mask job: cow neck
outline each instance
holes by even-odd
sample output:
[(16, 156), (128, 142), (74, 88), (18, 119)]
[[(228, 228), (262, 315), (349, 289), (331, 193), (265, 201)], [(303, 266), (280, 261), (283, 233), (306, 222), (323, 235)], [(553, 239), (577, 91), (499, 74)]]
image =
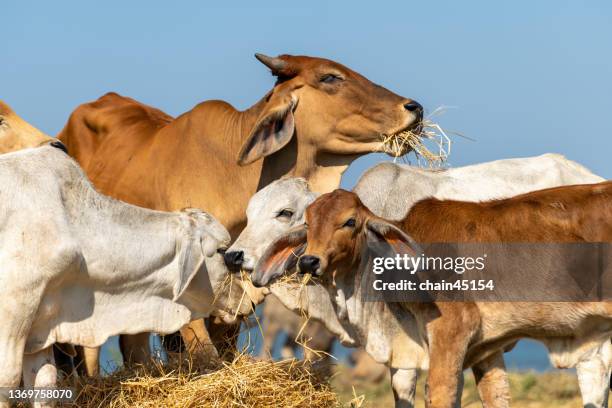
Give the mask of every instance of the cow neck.
[(357, 155), (332, 155), (325, 153), (310, 153), (313, 157), (311, 169), (305, 169), (297, 168), (293, 177), (305, 177), (309, 182), (309, 188), (314, 192), (321, 194), (333, 191), (339, 187), (342, 176), (352, 162), (359, 156)]
[[(345, 155), (331, 154), (318, 151), (317, 147), (308, 143), (300, 142), (300, 136), (297, 129), (289, 143), (279, 151), (268, 156), (262, 160), (259, 181), (253, 193), (274, 181), (284, 177), (301, 177), (308, 180), (311, 190), (318, 193), (330, 192), (340, 185), (341, 177), (348, 167), (359, 155)], [(225, 121), (223, 143), (230, 146), (230, 151), (235, 152), (236, 156), (247, 140), (266, 105), (265, 97), (247, 109), (242, 111), (231, 109), (230, 117)]]
[[(261, 113), (265, 107), (265, 98), (263, 98), (245, 110), (238, 110), (228, 103), (223, 101), (204, 101), (190, 111), (178, 117), (171, 125), (177, 127), (180, 133), (191, 130), (185, 134), (192, 137), (194, 144), (204, 151), (204, 153), (213, 152), (218, 155), (223, 155), (224, 159), (231, 160), (231, 165), (236, 165), (238, 154), (248, 139)], [(190, 148), (184, 152), (199, 155), (203, 152)], [(168, 138), (175, 138), (175, 134), (168, 132)], [(187, 148), (193, 145), (189, 143), (183, 143)]]
[(405, 311), (399, 303), (381, 301), (372, 301), (373, 295), (373, 281), (379, 277), (371, 272), (370, 256), (361, 257), (349, 273), (345, 273), (335, 279), (335, 287), (332, 296), (339, 312), (340, 321), (347, 322), (351, 329), (355, 339), (377, 362), (385, 364), (395, 368), (411, 369), (418, 368), (426, 368), (428, 363), (427, 354), (420, 339), (417, 324), (413, 316)]
[(265, 98), (263, 98), (244, 111), (237, 111), (237, 126), (233, 127), (240, 130), (237, 136), (238, 143), (235, 147), (239, 150), (244, 144), (250, 135), (257, 121), (265, 107)]
[(339, 187), (343, 173), (359, 155), (333, 155), (317, 151), (316, 147), (305, 143), (300, 143), (300, 136), (296, 133), (288, 145), (279, 151), (265, 158), (258, 188), (259, 190), (275, 180), (286, 177), (300, 177), (307, 180), (310, 190), (320, 194), (330, 192)]
[[(168, 270), (176, 269), (177, 214), (145, 209), (115, 200), (107, 196), (98, 193), (76, 163), (70, 162), (65, 175), (60, 176), (63, 182), (62, 195), (66, 197), (64, 205), (75, 226), (74, 234), (88, 263), (90, 275), (103, 274), (107, 271), (119, 271), (116, 276), (121, 277), (121, 272), (130, 271), (130, 278), (142, 288), (153, 283), (161, 276), (168, 276)], [(106, 241), (99, 239), (90, 239), (91, 231), (96, 231), (96, 236), (113, 236), (114, 246), (102, 245)], [(52, 147), (48, 147), (56, 154), (65, 154)], [(137, 262), (128, 254), (138, 254)], [(115, 250), (121, 247), (121, 251)]]
[[(320, 193), (330, 192), (339, 187), (342, 175), (350, 165), (359, 155), (346, 155), (330, 154), (318, 151), (312, 144), (301, 142), (305, 138), (300, 136), (296, 127), (294, 135), (288, 144), (279, 151), (264, 158), (257, 190), (261, 189), (276, 180), (286, 177), (301, 177), (308, 180), (310, 189), (315, 192)], [(246, 110), (237, 113), (237, 127), (240, 131), (235, 148), (238, 152), (250, 135), (266, 103), (264, 97), (254, 105)]]

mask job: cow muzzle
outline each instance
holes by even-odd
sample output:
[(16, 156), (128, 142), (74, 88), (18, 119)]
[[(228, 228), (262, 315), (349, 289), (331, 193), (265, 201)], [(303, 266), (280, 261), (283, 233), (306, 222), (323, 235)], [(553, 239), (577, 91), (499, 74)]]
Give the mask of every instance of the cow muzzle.
[(319, 257), (310, 255), (304, 255), (299, 258), (298, 264), (298, 272), (301, 274), (310, 274), (316, 276), (320, 276), (322, 273), (321, 266), (321, 262)]
[(244, 251), (229, 251), (224, 254), (224, 261), (227, 266), (231, 271), (235, 272), (239, 271), (242, 267), (244, 260)]

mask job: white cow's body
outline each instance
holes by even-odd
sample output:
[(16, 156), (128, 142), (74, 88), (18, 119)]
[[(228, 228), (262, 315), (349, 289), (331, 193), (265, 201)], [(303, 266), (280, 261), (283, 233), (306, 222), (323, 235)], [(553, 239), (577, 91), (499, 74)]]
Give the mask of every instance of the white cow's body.
[[(366, 206), (377, 215), (389, 219), (402, 219), (413, 204), (427, 197), (476, 201), (507, 197), (543, 188), (571, 184), (594, 183), (604, 180), (580, 165), (556, 154), (547, 154), (537, 157), (503, 160), (447, 170), (428, 170), (387, 163), (380, 164), (370, 169), (360, 178), (354, 190)], [(308, 286), (305, 295), (298, 296), (296, 289), (283, 284), (272, 284), (271, 290), (286, 306), (294, 310), (307, 308), (311, 317), (319, 319), (347, 345), (361, 345), (379, 362), (392, 366), (393, 385), (397, 394), (405, 396), (398, 401), (398, 405), (412, 406), (416, 381), (416, 370), (427, 368), (428, 358), (419, 338), (417, 326), (413, 316), (395, 312), (393, 304), (363, 302), (359, 292), (346, 297), (343, 291), (337, 290), (329, 295), (319, 286)], [(603, 342), (599, 349), (571, 355), (560, 344), (548, 343), (553, 363), (560, 367), (577, 366), (585, 405), (589, 403), (594, 407), (602, 406), (607, 399), (610, 358), (610, 342)], [(566, 360), (560, 365), (561, 356)]]
[(557, 154), (546, 154), (534, 157), (507, 159), (454, 168), (435, 170), (425, 169), (390, 163), (381, 163), (367, 170), (361, 177), (353, 190), (370, 210), (382, 217), (395, 220), (403, 218), (414, 204), (423, 199), (433, 197), (441, 200), (484, 201), (510, 197), (529, 192), (557, 186), (596, 183), (605, 181), (581, 165)]
[[(209, 315), (219, 308), (230, 308), (226, 296), (219, 296), (215, 305), (215, 295), (220, 295), (228, 274), (217, 249), (229, 244), (229, 234), (214, 218), (198, 210), (168, 213), (143, 209), (102, 196), (92, 186), (76, 163), (60, 150), (52, 147), (41, 147), (0, 156), (0, 322), (0, 387), (15, 387), (19, 385), (23, 356), (37, 361), (26, 361), (26, 367), (35, 366), (54, 378), (50, 346), (57, 341), (92, 347), (101, 345), (108, 337), (122, 333), (139, 333), (149, 331), (167, 333), (176, 331), (192, 319)], [(29, 382), (27, 372), (23, 381)]]

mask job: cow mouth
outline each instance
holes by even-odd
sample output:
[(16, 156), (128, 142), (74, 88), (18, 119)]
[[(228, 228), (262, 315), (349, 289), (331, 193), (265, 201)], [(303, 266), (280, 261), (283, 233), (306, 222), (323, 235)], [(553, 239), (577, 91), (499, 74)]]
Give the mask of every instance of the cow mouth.
[(421, 133), (423, 129), (423, 125), (421, 121), (416, 124), (412, 124), (392, 133), (385, 133), (381, 134), (381, 151), (390, 156), (396, 158), (404, 156), (414, 150), (413, 146), (415, 141), (421, 138)]
[[(394, 133), (381, 135), (381, 152), (385, 153), (395, 159), (405, 156), (410, 152), (414, 152), (419, 163), (423, 160), (430, 166), (434, 167), (442, 165), (447, 159), (450, 153), (450, 149), (451, 143), (450, 139), (439, 125), (426, 118), (414, 125), (412, 125)], [(433, 152), (425, 145), (424, 141), (429, 141), (436, 146), (437, 152)]]

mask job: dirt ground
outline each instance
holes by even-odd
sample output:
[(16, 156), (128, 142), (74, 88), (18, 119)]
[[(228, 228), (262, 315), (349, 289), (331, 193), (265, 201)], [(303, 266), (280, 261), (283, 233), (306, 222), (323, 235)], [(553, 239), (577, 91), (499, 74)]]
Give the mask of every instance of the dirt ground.
[[(582, 408), (576, 376), (570, 373), (557, 371), (543, 374), (530, 372), (522, 373), (510, 373), (512, 407), (519, 408)], [(343, 406), (386, 408), (393, 407), (393, 396), (388, 378), (380, 384), (352, 383), (346, 369), (342, 367), (338, 367), (337, 373), (332, 380), (332, 384)], [(465, 374), (465, 387), (462, 400), (462, 407), (482, 407), (479, 399), (472, 374), (466, 370)], [(424, 408), (423, 400), (424, 380), (425, 375), (421, 375), (417, 391), (417, 399), (416, 408)]]

